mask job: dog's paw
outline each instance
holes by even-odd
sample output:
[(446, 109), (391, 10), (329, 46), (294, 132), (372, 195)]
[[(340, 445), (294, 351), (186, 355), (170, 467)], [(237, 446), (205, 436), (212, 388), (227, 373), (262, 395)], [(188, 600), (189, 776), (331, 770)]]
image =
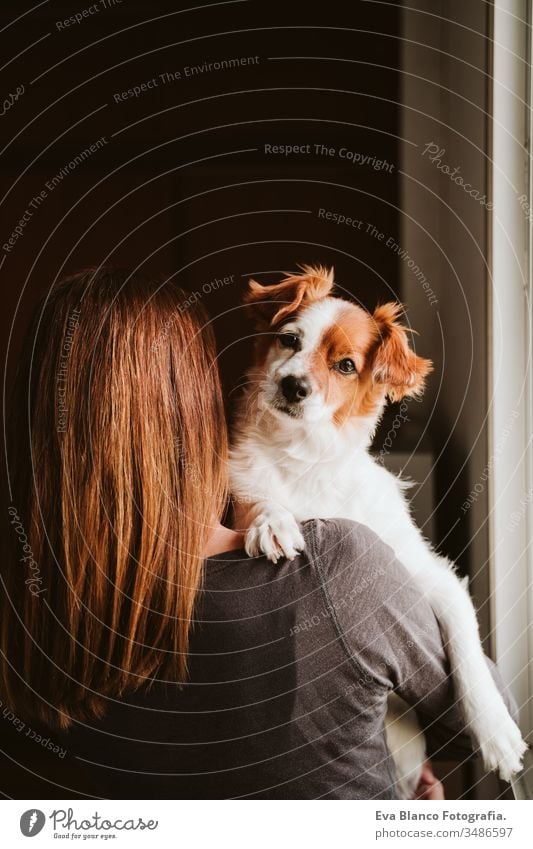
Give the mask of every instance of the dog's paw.
[(522, 769), (522, 759), (528, 748), (517, 725), (507, 713), (501, 720), (495, 723), (491, 722), (490, 733), (485, 723), (480, 723), (480, 727), (471, 729), (478, 741), (485, 768), (489, 771), (498, 771), (502, 780), (510, 781), (513, 776)]
[(269, 508), (260, 512), (250, 525), (245, 535), (245, 549), (248, 555), (253, 557), (262, 554), (275, 563), (282, 557), (293, 559), (305, 548), (305, 542), (298, 525), (292, 514), (283, 508), (277, 507), (275, 509)]

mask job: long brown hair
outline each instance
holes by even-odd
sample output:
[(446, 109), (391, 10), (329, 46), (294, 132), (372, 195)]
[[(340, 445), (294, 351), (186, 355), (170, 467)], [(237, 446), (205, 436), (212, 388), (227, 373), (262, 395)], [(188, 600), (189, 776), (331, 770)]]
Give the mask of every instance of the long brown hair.
[(11, 555), (0, 564), (0, 694), (13, 712), (52, 726), (67, 727), (73, 719), (94, 719), (104, 714), (107, 698), (119, 697), (155, 680), (185, 681), (187, 672), (187, 653), (196, 597), (201, 585), (205, 545), (213, 519), (222, 513), (226, 491), (227, 439), (213, 336), (200, 307), (172, 281), (163, 282), (122, 270), (88, 269), (57, 284), (38, 311), (25, 347), (14, 406), (9, 414), (16, 427), (15, 445), (7, 447), (11, 465), (11, 503), (8, 512)]

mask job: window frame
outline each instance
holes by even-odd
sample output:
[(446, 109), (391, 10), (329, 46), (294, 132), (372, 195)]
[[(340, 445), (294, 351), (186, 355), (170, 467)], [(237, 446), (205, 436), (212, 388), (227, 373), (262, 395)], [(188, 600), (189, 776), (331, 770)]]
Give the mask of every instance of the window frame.
[(531, 248), (531, 227), (533, 192), (530, 146), (533, 130), (531, 107), (531, 69), (532, 41), (529, 3), (525, 0), (495, 0), (493, 10), (490, 136), (490, 182), (493, 207), (489, 220), (490, 254), (489, 288), (491, 293), (489, 315), (490, 362), (489, 460), (492, 470), (489, 488), (490, 530), (491, 635), (493, 655), (520, 708), (522, 732), (533, 741), (533, 549), (531, 543), (533, 527), (533, 461), (532, 442), (533, 420), (533, 385), (531, 355), (533, 258)]

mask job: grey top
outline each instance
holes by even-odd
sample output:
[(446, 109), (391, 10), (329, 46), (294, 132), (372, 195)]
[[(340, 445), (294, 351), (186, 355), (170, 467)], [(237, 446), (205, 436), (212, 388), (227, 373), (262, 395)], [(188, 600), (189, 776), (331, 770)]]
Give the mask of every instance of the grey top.
[[(157, 684), (150, 690), (111, 704), (105, 719), (92, 729), (79, 727), (68, 735), (67, 746), (85, 762), (101, 796), (127, 798), (276, 798), (395, 799), (394, 768), (386, 747), (383, 726), (388, 693), (393, 689), (415, 708), (427, 734), (430, 755), (436, 758), (469, 756), (472, 752), (455, 699), (439, 629), (434, 614), (390, 548), (367, 528), (346, 520), (313, 520), (302, 524), (307, 550), (298, 558), (274, 566), (263, 557), (249, 559), (243, 551), (228, 552), (206, 561), (205, 587), (199, 602), (191, 649), (190, 680), (185, 687)], [(502, 692), (503, 688), (496, 668), (487, 660)]]

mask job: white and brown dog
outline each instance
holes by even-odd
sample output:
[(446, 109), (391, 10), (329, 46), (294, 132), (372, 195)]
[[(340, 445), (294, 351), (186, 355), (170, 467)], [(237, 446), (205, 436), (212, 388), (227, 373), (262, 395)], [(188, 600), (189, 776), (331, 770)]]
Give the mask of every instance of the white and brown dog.
[[(276, 285), (264, 286), (252, 280), (245, 300), (252, 308), (258, 332), (254, 366), (247, 372), (248, 381), (237, 421), (231, 456), (231, 486), (236, 505), (236, 526), (245, 530), (245, 548), (250, 556), (263, 553), (274, 562), (281, 557), (293, 558), (304, 545), (298, 522), (311, 518), (344, 517), (369, 526), (391, 547), (433, 607), (443, 633), (456, 690), (469, 731), (480, 748), (486, 767), (507, 780), (519, 769), (526, 746), (495, 685), (483, 657), (475, 611), (465, 585), (456, 575), (453, 564), (433, 550), (410, 516), (402, 482), (371, 457), (368, 449), (388, 398), (394, 401), (421, 393), (432, 364), (410, 349), (406, 329), (397, 322), (402, 308), (394, 302), (377, 307), (372, 315), (353, 303), (331, 295), (334, 285), (333, 270), (303, 266), (303, 273), (288, 276)], [(426, 750), (413, 713), (395, 696), (390, 700), (386, 737), (396, 765), (398, 791), (405, 799), (413, 796)]]

